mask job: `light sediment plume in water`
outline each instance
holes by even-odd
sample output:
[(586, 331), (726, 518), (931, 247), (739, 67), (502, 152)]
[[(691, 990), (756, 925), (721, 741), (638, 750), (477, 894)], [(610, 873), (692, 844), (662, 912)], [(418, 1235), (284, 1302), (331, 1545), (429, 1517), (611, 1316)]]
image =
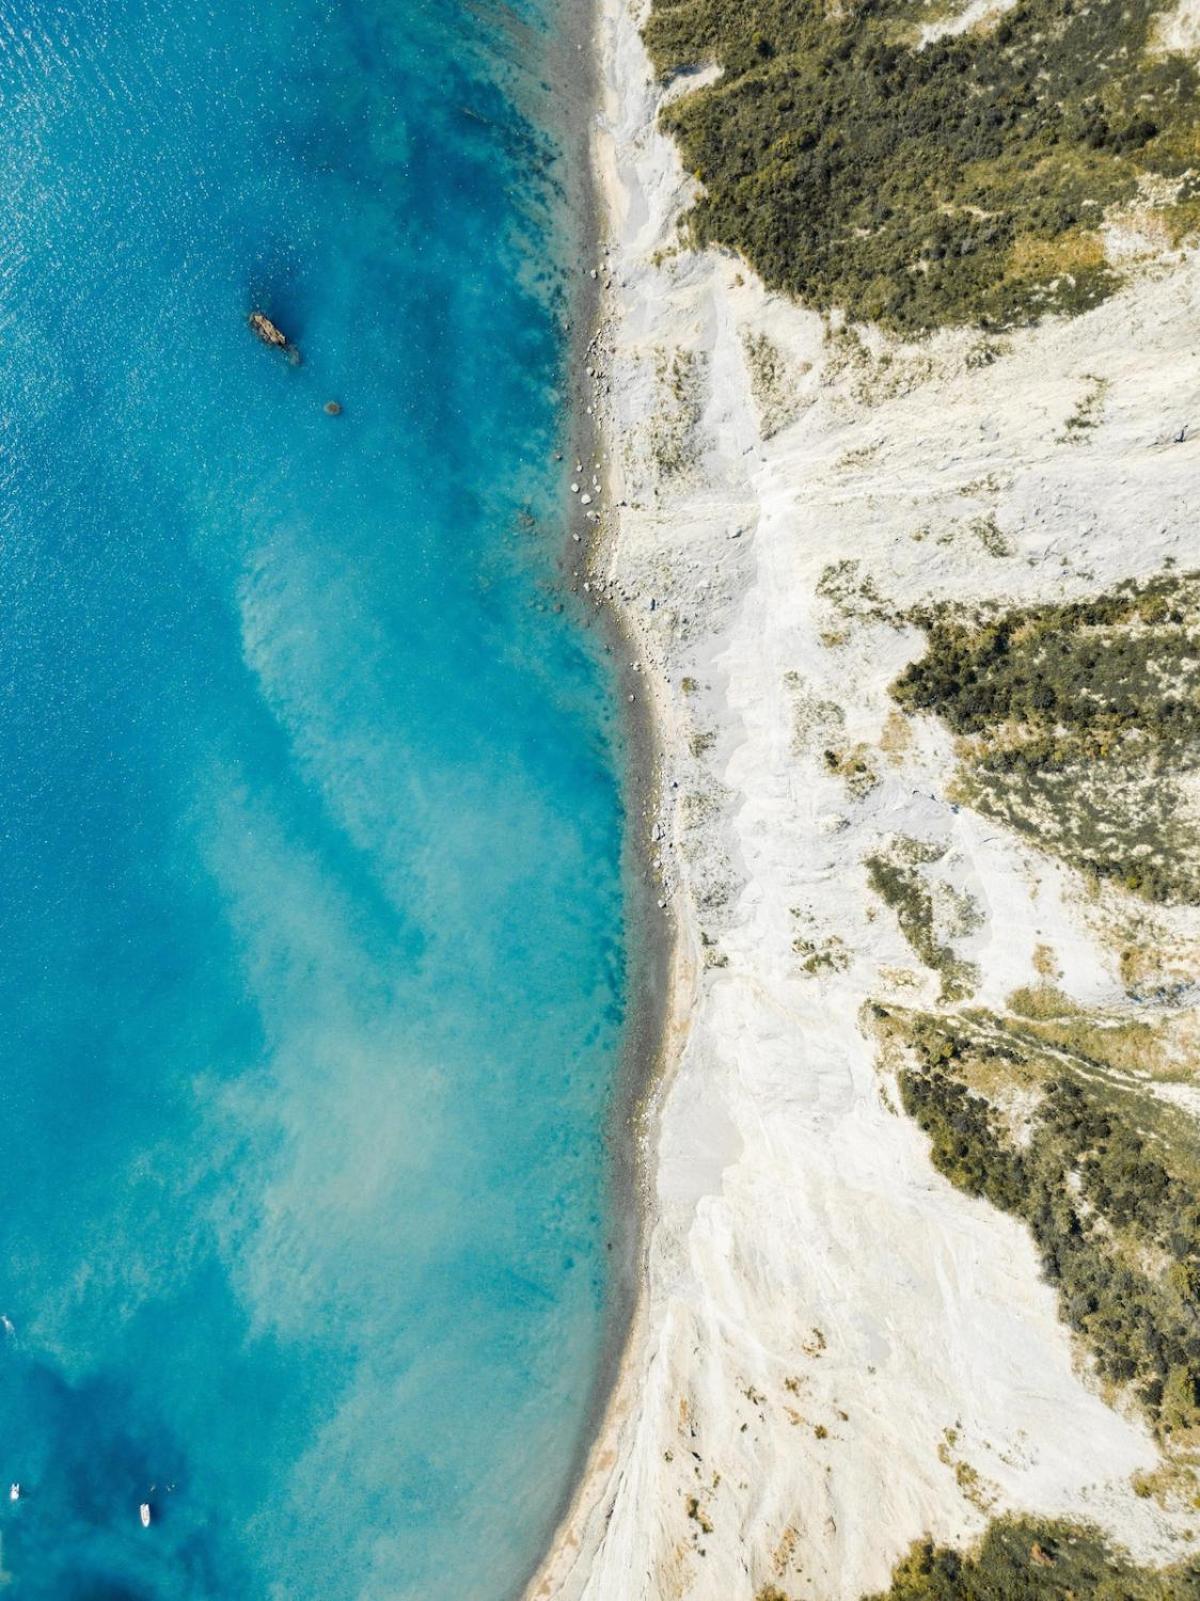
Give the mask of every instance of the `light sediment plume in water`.
[[(607, 684), (588, 637), (548, 594), (561, 532), (557, 467), (570, 217), (551, 135), (513, 97), (562, 20), (530, 0), (504, 32), (460, 5), (79, 1), (66, 5), (0, 4), (6, 222), (0, 270), (4, 346), (0, 790), (0, 1211), (3, 1215), (0, 1472), (23, 1489), (4, 1509), (3, 1563), (26, 1598), (499, 1597), (516, 1591), (550, 1532), (585, 1432), (604, 1345), (610, 1228), (605, 1135), (625, 1003), (618, 754)], [(247, 327), (257, 309), (300, 351), (292, 364)]]

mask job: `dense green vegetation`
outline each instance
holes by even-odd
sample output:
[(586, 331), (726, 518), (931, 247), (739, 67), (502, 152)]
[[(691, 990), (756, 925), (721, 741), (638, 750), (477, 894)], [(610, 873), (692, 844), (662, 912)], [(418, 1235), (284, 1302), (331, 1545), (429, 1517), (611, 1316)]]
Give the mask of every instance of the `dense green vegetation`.
[(890, 1588), (870, 1601), (1200, 1601), (1200, 1562), (1192, 1561), (1167, 1569), (1142, 1568), (1108, 1545), (1098, 1532), (1057, 1521), (1012, 1517), (992, 1523), (977, 1550), (966, 1554), (925, 1541), (918, 1544), (896, 1568)]
[(1132, 200), (1144, 175), (1160, 175), (1169, 187), (1176, 230), (1194, 225), (1197, 203), (1197, 72), (1191, 61), (1148, 48), (1163, 0), (1020, 0), (991, 25), (917, 47), (916, 23), (935, 14), (906, 0), (867, 0), (835, 5), (819, 0), (655, 0), (645, 39), (660, 74), (716, 60), (725, 69), (719, 83), (676, 101), (663, 115), (705, 191), (692, 215), (696, 235), (741, 250), (769, 283), (822, 308), (836, 307), (910, 333), (953, 322), (1002, 326), (1050, 311), (1085, 310), (1116, 287), (1097, 230), (1105, 207)]
[[(1139, 1126), (1140, 1097), (1059, 1046), (1051, 1048), (979, 1013), (944, 1018), (876, 1009), (883, 1030), (904, 1040), (907, 1063), (897, 1074), (902, 1103), (930, 1138), (932, 1162), (952, 1183), (1026, 1222), (1040, 1251), (1044, 1275), (1057, 1290), (1062, 1315), (1092, 1351), (1101, 1378), (1131, 1389), (1161, 1435), (1200, 1427), (1200, 1185), (1195, 1132), (1185, 1114), (1163, 1110), (1155, 1123)], [(1024, 1095), (1023, 1127), (1013, 1126), (1014, 1088)]]
[(1105, 596), (1011, 611), (978, 626), (961, 623), (955, 614), (926, 613), (918, 617), (931, 635), (926, 655), (907, 670), (893, 690), (901, 704), (936, 711), (960, 734), (978, 733), (1008, 719), (1043, 730), (1061, 725), (1100, 744), (1131, 726), (1153, 723), (1156, 740), (1174, 746), (1194, 741), (1200, 732), (1200, 703), (1193, 694), (1164, 694), (1164, 679), (1199, 644), (1200, 575), (1165, 575), (1140, 586), (1130, 583)]
[(1188, 780), (1200, 767), (1200, 579), (1168, 575), (1085, 601), (1012, 610), (989, 618), (963, 621), (960, 610), (925, 613), (914, 618), (929, 634), (927, 651), (894, 684), (892, 694), (905, 709), (933, 711), (962, 737), (963, 794), (972, 804), (1030, 835), (1085, 871), (1116, 882), (1150, 900), (1200, 902), (1200, 857), (1185, 795)]

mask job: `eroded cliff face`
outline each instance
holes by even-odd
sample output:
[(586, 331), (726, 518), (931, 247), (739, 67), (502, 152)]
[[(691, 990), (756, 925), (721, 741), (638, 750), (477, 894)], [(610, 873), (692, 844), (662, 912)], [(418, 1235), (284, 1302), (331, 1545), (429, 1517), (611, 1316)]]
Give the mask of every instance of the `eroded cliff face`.
[[(1018, 1562), (1033, 1595), (1086, 1594), (1118, 1545), (1130, 1553), (1129, 1594), (1190, 1595), (1187, 1561), (1200, 1542), (1200, 1146), (1200, 885), (1196, 819), (1200, 716), (1200, 260), (1186, 244), (1191, 177), (1175, 172), (1169, 195), (1143, 181), (1090, 210), (1100, 292), (1080, 296), (1055, 272), (1039, 280), (1059, 314), (1030, 325), (1033, 300), (995, 308), (914, 339), (770, 292), (740, 256), (692, 246), (680, 224), (699, 193), (665, 130), (714, 113), (723, 78), (656, 80), (639, 31), (647, 17), (611, 0), (601, 25), (607, 89), (598, 149), (613, 230), (604, 263), (609, 312), (594, 353), (596, 402), (607, 416), (606, 566), (590, 582), (592, 599), (624, 605), (668, 748), (655, 848), (681, 930), (678, 1048), (643, 1127), (650, 1223), (646, 1296), (616, 1402), (571, 1523), (541, 1582), (542, 1594), (665, 1601), (849, 1601), (886, 1588), (913, 1541), (932, 1541), (896, 1578), (898, 1596), (963, 1581), (950, 1554), (995, 1529), (979, 1562)], [(688, 58), (663, 39), (722, 9), (668, 5), (650, 29), (661, 62)], [(1189, 16), (1138, 14), (1142, 72)], [(978, 52), (999, 14), (930, 17)], [(1167, 126), (1132, 150), (1105, 147), (1104, 172), (1148, 162)], [(1028, 62), (1038, 43), (1020, 4), (1007, 12)], [(1035, 258), (1011, 238), (994, 276)]]

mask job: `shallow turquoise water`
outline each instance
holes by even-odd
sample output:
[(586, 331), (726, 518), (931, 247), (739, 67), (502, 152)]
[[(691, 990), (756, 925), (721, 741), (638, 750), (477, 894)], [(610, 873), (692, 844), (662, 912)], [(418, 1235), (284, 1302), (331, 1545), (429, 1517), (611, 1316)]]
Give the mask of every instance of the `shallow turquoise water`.
[[(0, 1313), (0, 1478), (26, 1491), (0, 1512), (3, 1565), (22, 1598), (407, 1598), (499, 1601), (516, 1590), (550, 1529), (584, 1432), (605, 1333), (608, 1212), (605, 1133), (625, 1003), (620, 801), (609, 689), (586, 636), (553, 606), (562, 494), (555, 470), (570, 216), (548, 134), (529, 112), (560, 17), (535, 8), (492, 15), (452, 0), (0, 0), (0, 1090)], [(251, 305), (264, 306), (304, 350), (297, 368), (256, 343), (244, 324)]]

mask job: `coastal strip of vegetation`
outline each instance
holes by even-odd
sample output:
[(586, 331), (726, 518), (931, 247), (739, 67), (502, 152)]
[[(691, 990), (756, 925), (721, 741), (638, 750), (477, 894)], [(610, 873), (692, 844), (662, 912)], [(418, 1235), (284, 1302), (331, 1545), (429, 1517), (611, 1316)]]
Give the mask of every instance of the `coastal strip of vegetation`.
[[(1103, 1386), (1134, 1401), (1164, 1443), (1191, 1444), (1200, 1428), (1200, 1137), (1191, 1114), (1149, 1092), (1149, 1074), (1128, 1071), (1128, 1031), (1093, 1026), (1048, 986), (1026, 995), (1022, 1010), (999, 1016), (979, 1009), (940, 1015), (875, 1005), (872, 1020), (894, 1067), (903, 1108), (929, 1137), (932, 1163), (952, 1184), (1026, 1223), (1039, 1251), (1043, 1276), (1056, 1290), (1061, 1316), (1081, 1341)], [(1143, 1040), (1139, 1052), (1147, 1070), (1154, 1064), (1153, 1040)]]
[(1120, 275), (1107, 258), (1101, 224), (1132, 201), (1159, 213), (1167, 240), (1177, 242), (1200, 223), (1197, 74), (1194, 61), (1159, 47), (1164, 0), (1018, 0), (967, 29), (922, 36), (922, 25), (947, 21), (954, 7), (901, 0), (757, 0), (734, 6), (723, 0), (654, 0), (644, 38), (660, 76), (717, 62), (720, 79), (673, 102), (662, 115), (704, 190), (689, 218), (696, 241), (739, 250), (767, 283), (821, 309), (840, 309), (853, 319), (873, 319), (906, 335), (963, 322), (996, 328), (1092, 307), (1116, 289)]
[(993, 1522), (976, 1548), (965, 1553), (927, 1540), (918, 1543), (896, 1568), (890, 1587), (868, 1601), (1200, 1601), (1200, 1561), (1192, 1560), (1162, 1570), (1140, 1566), (1108, 1543), (1097, 1530), (1060, 1521), (1028, 1518), (1007, 1518)]
[(911, 618), (928, 632), (927, 650), (892, 686), (892, 695), (905, 710), (934, 712), (958, 737), (957, 798), (1016, 830), (1093, 878), (1115, 883), (1146, 900), (1163, 903), (1200, 903), (1200, 837), (1189, 796), (1200, 767), (1200, 575), (1165, 574), (1140, 584), (1127, 583), (1095, 598), (963, 616), (961, 608), (932, 608)]

